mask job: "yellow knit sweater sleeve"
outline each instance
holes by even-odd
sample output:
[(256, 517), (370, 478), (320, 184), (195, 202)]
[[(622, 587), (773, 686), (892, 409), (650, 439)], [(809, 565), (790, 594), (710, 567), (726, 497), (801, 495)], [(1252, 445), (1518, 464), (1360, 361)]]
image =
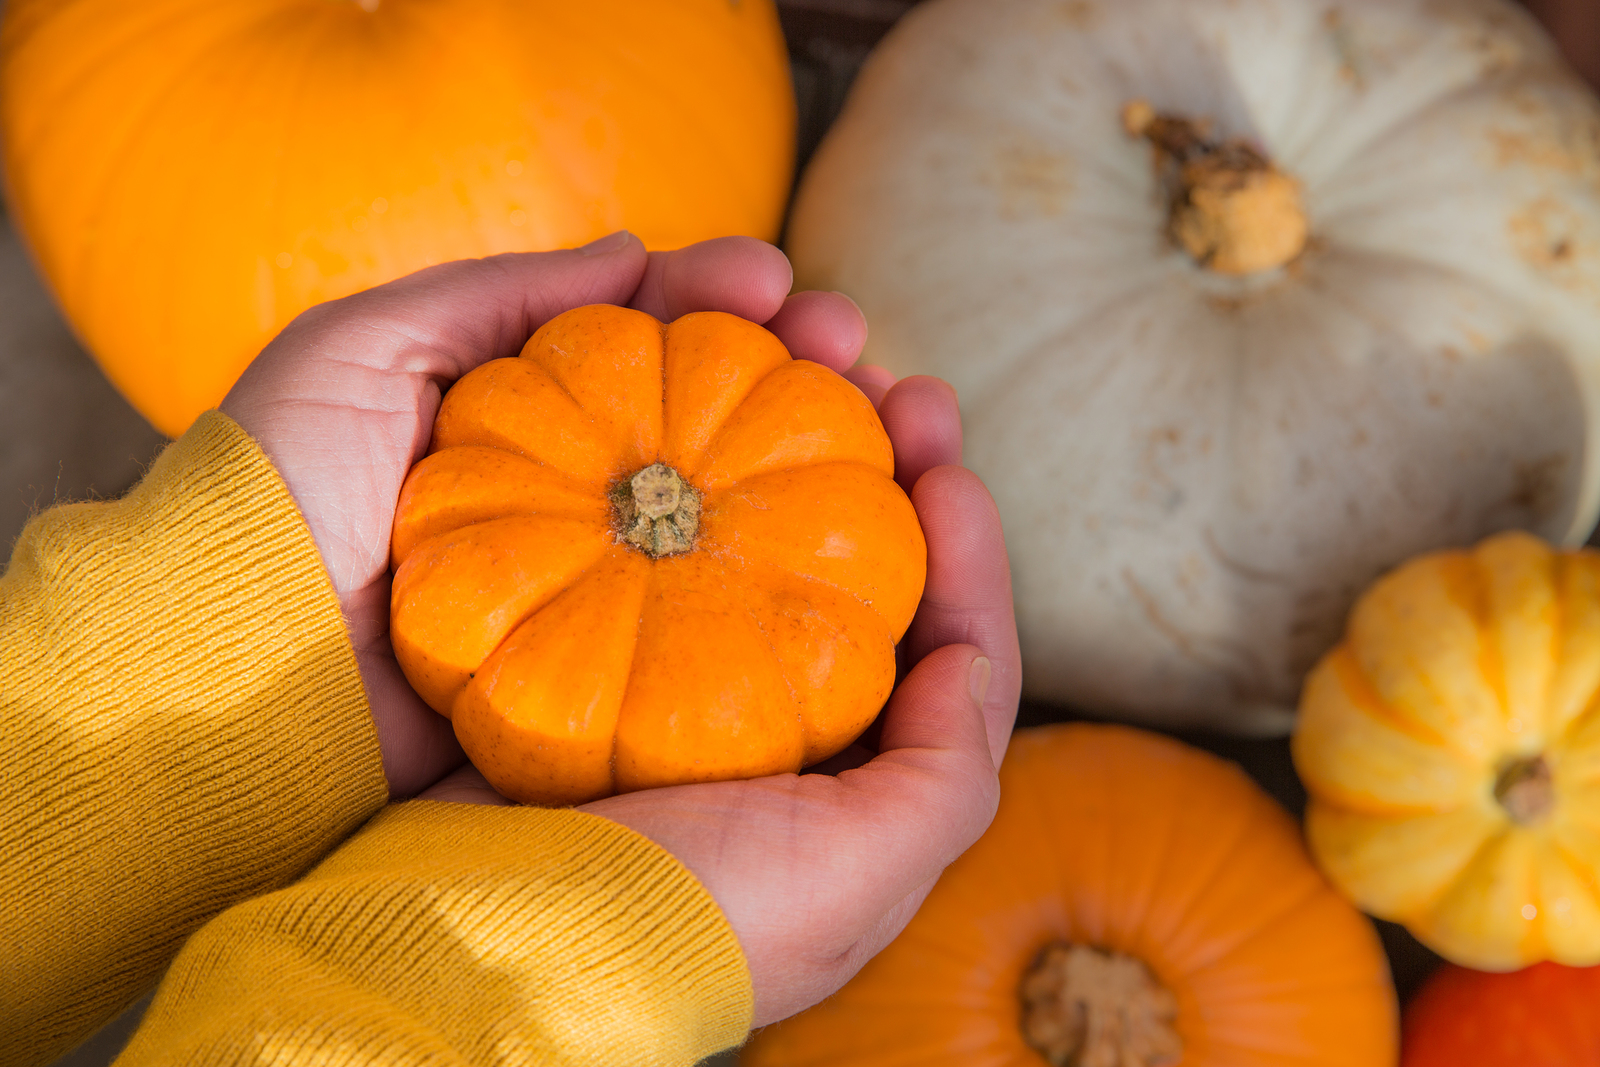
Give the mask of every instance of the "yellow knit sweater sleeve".
[(92, 1031), (170, 969), (124, 1058), (127, 1063), (687, 1064), (743, 1038), (754, 1007), (749, 975), (737, 940), (709, 894), (674, 858), (634, 832), (586, 813), (412, 802), (386, 809), (349, 837), (385, 800), (381, 760), (343, 620), (313, 543), (273, 466), (230, 419), (211, 413), (168, 450), (126, 500), (52, 508), (25, 529), (0, 584), (0, 887), (0, 1065), (46, 1063)]
[(343, 617), (308, 530), (270, 462), (234, 422), (213, 412), (162, 454), (142, 482), (122, 501), (58, 506), (34, 518), (20, 536), (0, 586), (0, 901), (0, 1065), (46, 1063), (87, 1036), (153, 985), (190, 932), (231, 904), (287, 883), (318, 861), (384, 803), (387, 793), (377, 743)]
[(195, 934), (179, 956), (118, 1065), (523, 1065), (527, 1067), (689, 1065), (744, 1038), (754, 1006), (748, 971), (735, 936), (710, 896), (675, 859), (635, 832), (583, 812), (412, 801), (388, 808), (299, 883), (231, 909)]

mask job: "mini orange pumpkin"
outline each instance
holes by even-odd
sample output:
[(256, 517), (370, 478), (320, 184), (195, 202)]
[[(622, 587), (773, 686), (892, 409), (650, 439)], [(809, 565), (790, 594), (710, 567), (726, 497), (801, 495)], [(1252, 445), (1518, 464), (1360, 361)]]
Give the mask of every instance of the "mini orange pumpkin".
[(1386, 1067), (1396, 1060), (1396, 1006), (1387, 966), (1373, 929), (1314, 869), (1290, 817), (1235, 766), (1170, 739), (1125, 727), (1073, 723), (1017, 732), (1000, 772), (1002, 792), (998, 815), (982, 839), (947, 869), (906, 930), (834, 997), (757, 1035), (741, 1056), (741, 1067), (861, 1067), (896, 1064), (1020, 1067), (1050, 1063), (1078, 1067), (1263, 1067), (1291, 1063), (1305, 1067)]
[(797, 771), (844, 748), (870, 723), (893, 687), (895, 646), (915, 612), (925, 579), (926, 547), (914, 510), (894, 480), (892, 448), (871, 404), (853, 385), (818, 364), (791, 359), (781, 342), (759, 326), (722, 312), (689, 314), (666, 326), (642, 312), (597, 304), (568, 312), (541, 327), (517, 358), (491, 361), (458, 380), (441, 403), (430, 454), (414, 467), (402, 488), (393, 535), (392, 641), (405, 675), (432, 708), (450, 717), (467, 754), (498, 790), (523, 803), (572, 803), (646, 787)]

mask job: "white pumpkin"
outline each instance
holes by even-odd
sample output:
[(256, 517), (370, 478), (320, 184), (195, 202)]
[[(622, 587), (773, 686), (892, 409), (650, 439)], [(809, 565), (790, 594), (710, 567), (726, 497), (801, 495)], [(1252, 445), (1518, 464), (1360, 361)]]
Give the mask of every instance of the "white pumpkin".
[[(1591, 426), (1600, 394), (1600, 123), (1595, 102), (1525, 12), (1496, 0), (933, 0), (914, 9), (876, 50), (801, 183), (788, 242), (800, 285), (842, 290), (860, 302), (872, 330), (866, 356), (900, 374), (933, 373), (955, 384), (963, 405), (968, 462), (993, 489), (1008, 530), (1028, 696), (1157, 724), (1275, 733), (1288, 727), (1302, 674), (1337, 637), (1349, 604), (1377, 573), (1420, 551), (1519, 526), (1567, 543), (1583, 540), (1600, 508), (1600, 439)], [(1182, 140), (1209, 133), (1204, 159), (1265, 157), (1260, 173), (1227, 175), (1209, 192), (1176, 177)], [(1227, 198), (1259, 178), (1272, 185), (1255, 200)]]

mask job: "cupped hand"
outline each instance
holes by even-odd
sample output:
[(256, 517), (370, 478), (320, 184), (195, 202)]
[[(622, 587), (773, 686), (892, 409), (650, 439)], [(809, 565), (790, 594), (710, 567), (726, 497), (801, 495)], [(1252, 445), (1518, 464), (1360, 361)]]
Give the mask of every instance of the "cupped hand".
[(910, 671), (890, 699), (874, 746), (857, 745), (816, 773), (652, 790), (610, 798), (585, 807), (649, 836), (683, 862), (712, 893), (741, 941), (755, 982), (757, 1025), (790, 1015), (832, 992), (905, 925), (943, 868), (983, 833), (997, 804), (997, 770), (1015, 715), (1021, 680), (1005, 552), (994, 504), (975, 477), (960, 467), (960, 423), (952, 390), (932, 378), (894, 379), (878, 368), (855, 366), (867, 331), (856, 306), (836, 293), (788, 293), (792, 275), (781, 252), (758, 241), (730, 238), (648, 256), (637, 240), (616, 234), (585, 250), (503, 256), (443, 265), (304, 313), (261, 354), (225, 400), (222, 408), (251, 434), (280, 470), (317, 543), (348, 619), (392, 793), (468, 802), (505, 803), (464, 760), (448, 723), (420, 701), (405, 682), (388, 644), (389, 533), (403, 476), (425, 451), (443, 390), (464, 373), (493, 358), (515, 355), (542, 322), (570, 308), (600, 301), (632, 306), (666, 321), (696, 310), (720, 310), (764, 324), (795, 354), (843, 372), (872, 398), (895, 446), (897, 479), (910, 493), (927, 537), (930, 567), (924, 600), (901, 646)]
[[(741, 942), (754, 981), (756, 1026), (783, 1019), (832, 993), (906, 925), (944, 867), (979, 837), (993, 816), (998, 796), (997, 770), (1018, 708), (1020, 669), (1006, 555), (994, 503), (976, 477), (959, 466), (960, 429), (953, 391), (935, 378), (911, 378), (895, 384), (875, 368), (856, 368), (850, 375), (875, 400), (896, 449), (896, 477), (910, 492), (928, 542), (928, 581), (921, 606), (901, 646), (911, 670), (890, 698), (874, 748), (859, 744), (810, 773), (658, 789), (615, 796), (582, 807), (642, 832), (684, 863), (716, 899)], [(809, 348), (786, 336), (795, 352), (829, 352), (819, 337), (842, 337), (851, 318), (843, 307), (813, 296), (792, 298), (775, 327), (781, 334), (804, 317), (815, 332)], [(506, 804), (473, 768), (467, 766), (423, 795), (433, 799)], [(821, 360), (837, 366), (854, 359), (858, 341)]]
[(785, 256), (770, 244), (746, 238), (723, 238), (673, 252), (648, 254), (637, 239), (620, 232), (580, 250), (502, 256), (443, 264), (353, 296), (314, 307), (295, 319), (254, 361), (221, 404), (273, 460), (310, 529), (344, 610), (374, 721), (391, 794), (413, 796), (465, 762), (448, 721), (427, 707), (405, 681), (388, 643), (390, 532), (402, 479), (427, 448), (443, 390), (469, 370), (494, 358), (515, 356), (538, 326), (561, 312), (590, 303), (629, 305), (667, 320), (695, 310), (720, 310), (767, 324), (797, 353), (843, 368), (858, 354), (866, 329), (855, 306), (838, 294), (788, 294), (792, 276)]
[[(943, 869), (982, 835), (994, 815), (1000, 791), (996, 772), (1016, 714), (1020, 675), (1005, 553), (994, 505), (976, 477), (954, 465), (941, 465), (920, 474), (911, 493), (930, 545), (927, 592), (903, 646), (913, 667), (894, 692), (882, 718), (876, 754), (858, 749), (830, 762), (832, 772), (792, 775), (628, 793), (585, 805), (585, 809), (628, 825), (660, 844), (688, 867), (715, 898), (742, 943), (755, 987), (755, 1025), (765, 1025), (798, 1012), (834, 992), (908, 923)], [(893, 388), (883, 402), (886, 409), (897, 397)]]

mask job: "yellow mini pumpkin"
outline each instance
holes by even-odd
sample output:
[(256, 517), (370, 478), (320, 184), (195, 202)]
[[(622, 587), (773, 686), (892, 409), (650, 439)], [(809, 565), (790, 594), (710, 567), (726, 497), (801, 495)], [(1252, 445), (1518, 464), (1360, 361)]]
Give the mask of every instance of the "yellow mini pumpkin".
[(1375, 915), (1403, 923), (1423, 942), (1456, 963), (1483, 970), (1508, 970), (1546, 959), (1579, 966), (1600, 962), (1600, 635), (1600, 552), (1555, 550), (1528, 534), (1507, 532), (1470, 549), (1421, 556), (1375, 583), (1352, 610), (1344, 639), (1316, 666), (1306, 685), (1293, 744), (1295, 763), (1310, 794), (1306, 825), (1312, 850), (1329, 876), (1355, 902)]

